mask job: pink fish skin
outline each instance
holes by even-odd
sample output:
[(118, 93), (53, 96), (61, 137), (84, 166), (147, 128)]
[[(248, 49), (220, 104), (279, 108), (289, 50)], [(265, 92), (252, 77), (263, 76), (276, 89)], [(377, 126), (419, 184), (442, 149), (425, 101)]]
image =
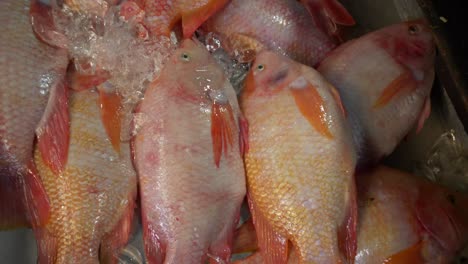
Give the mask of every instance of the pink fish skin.
[(352, 125), (354, 140), (358, 150), (359, 160), (359, 166), (374, 163), (383, 157), (391, 153), (399, 143), (417, 123), (417, 130), (421, 129), (430, 112), (430, 93), (434, 78), (434, 65), (435, 47), (430, 30), (424, 21), (411, 21), (390, 26), (365, 35), (342, 45), (328, 55), (318, 66), (318, 71), (338, 89), (349, 114)]
[(231, 242), (246, 190), (244, 169), (241, 154), (239, 136), (245, 129), (244, 125), (238, 122), (240, 112), (235, 92), (219, 66), (201, 44), (186, 39), (169, 60), (158, 79), (147, 89), (144, 100), (138, 108), (138, 116), (144, 121), (135, 123), (139, 129), (133, 141), (136, 167), (139, 177), (142, 218), (146, 255), (150, 263), (204, 263), (208, 259), (213, 263), (228, 263), (231, 253)]
[(276, 51), (302, 63), (312, 66), (321, 61), (329, 51), (331, 51), (336, 45), (333, 39), (327, 35), (314, 25), (314, 22), (305, 8), (298, 1), (292, 0), (259, 0), (255, 1), (245, 0), (231, 0), (229, 4), (205, 23), (202, 28), (208, 32), (215, 32), (221, 35), (225, 48), (238, 57), (242, 57), (242, 60), (248, 61), (253, 59), (250, 53), (255, 53), (264, 48)]
[[(35, 132), (45, 111), (51, 94), (64, 89), (63, 81), (68, 60), (66, 51), (48, 46), (37, 39), (31, 26), (29, 1), (6, 0), (0, 2), (0, 35), (0, 80), (2, 84), (0, 88), (0, 229), (17, 227), (42, 222), (48, 215), (48, 202), (43, 189), (38, 179), (32, 160)], [(38, 206), (32, 211), (24, 207), (22, 201), (25, 195), (31, 196), (28, 205)]]
[(383, 166), (380, 166), (374, 170), (358, 176), (359, 210), (358, 243), (358, 252), (356, 258), (356, 263), (452, 263), (456, 251), (460, 250), (467, 241), (468, 229), (468, 215), (464, 208), (467, 202), (468, 195), (451, 191), (428, 181), (405, 172)]

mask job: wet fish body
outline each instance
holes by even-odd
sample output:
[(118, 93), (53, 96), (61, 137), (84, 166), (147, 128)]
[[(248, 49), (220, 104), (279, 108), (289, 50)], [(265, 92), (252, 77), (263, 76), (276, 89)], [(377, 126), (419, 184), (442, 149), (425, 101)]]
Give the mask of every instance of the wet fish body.
[[(22, 201), (24, 195), (37, 194), (44, 192), (37, 181), (32, 162), (33, 146), (35, 131), (45, 111), (50, 95), (54, 90), (63, 88), (63, 80), (68, 60), (66, 51), (53, 48), (39, 41), (34, 35), (29, 16), (29, 1), (8, 0), (0, 2), (0, 21), (2, 25), (0, 31), (3, 36), (0, 40), (0, 60), (1, 64), (0, 77), (2, 84), (0, 88), (0, 216), (0, 229), (4, 228), (29, 225), (27, 214), (28, 209), (24, 208)], [(46, 197), (38, 197), (36, 201), (47, 207)]]
[(201, 45), (191, 40), (185, 40), (169, 60), (158, 79), (149, 87), (137, 114), (143, 121), (136, 124), (139, 128), (134, 141), (136, 167), (139, 175), (143, 230), (145, 243), (145, 250), (149, 263), (205, 263), (208, 259), (215, 263), (228, 262), (231, 254), (231, 242), (240, 211), (240, 207), (245, 195), (245, 178), (239, 143), (239, 130), (241, 126), (238, 122), (240, 113), (235, 92), (229, 82), (225, 77), (222, 69)]
[(383, 157), (389, 155), (399, 143), (410, 131), (415, 126), (419, 132), (430, 112), (430, 93), (434, 78), (434, 45), (429, 28), (423, 21), (413, 21), (387, 27), (368, 34), (344, 44), (329, 54), (318, 66), (318, 71), (338, 89), (348, 112), (352, 126), (354, 140), (358, 153), (360, 167), (375, 163)]
[(260, 250), (266, 263), (286, 263), (288, 256), (288, 241), (292, 243), (301, 263), (333, 263), (353, 260), (355, 252), (356, 206), (354, 174), (355, 155), (338, 95), (332, 86), (313, 69), (295, 62), (272, 52), (262, 52), (257, 57), (248, 76), (241, 102), (242, 108), (249, 123), (249, 150), (245, 159), (248, 187), (248, 195)]
[(40, 229), (36, 236), (39, 249), (39, 263), (97, 263), (101, 261), (107, 263), (115, 263), (120, 248), (126, 244), (130, 234), (136, 195), (136, 174), (131, 164), (130, 147), (128, 143), (120, 143), (120, 152), (115, 149), (108, 137), (101, 118), (98, 93), (92, 90), (72, 93), (70, 100), (70, 143), (67, 162), (63, 170), (57, 173), (53, 171), (48, 163), (44, 161), (44, 157), (37, 148), (35, 152), (35, 161), (51, 205), (51, 212), (49, 220), (45, 226)]

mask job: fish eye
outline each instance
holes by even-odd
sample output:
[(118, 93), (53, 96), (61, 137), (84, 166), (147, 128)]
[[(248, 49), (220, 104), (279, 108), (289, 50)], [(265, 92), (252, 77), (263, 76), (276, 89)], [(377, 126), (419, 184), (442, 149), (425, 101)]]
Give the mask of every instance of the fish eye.
[(409, 34), (412, 35), (416, 35), (418, 32), (419, 34), (420, 28), (416, 25), (409, 25), (408, 30)]
[(263, 71), (265, 68), (266, 67), (262, 64), (260, 64), (257, 66), (257, 70), (259, 71)]
[(184, 52), (184, 53), (181, 54), (180, 57), (183, 61), (188, 62), (189, 62), (191, 58), (189, 54)]

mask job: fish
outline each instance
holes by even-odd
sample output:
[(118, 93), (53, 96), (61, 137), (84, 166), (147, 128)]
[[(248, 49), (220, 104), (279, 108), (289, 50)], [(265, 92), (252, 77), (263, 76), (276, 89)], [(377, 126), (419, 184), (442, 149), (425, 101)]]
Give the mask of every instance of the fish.
[(452, 191), (427, 180), (403, 171), (381, 165), (373, 170), (357, 175), (359, 202), (358, 249), (355, 263), (451, 263), (455, 257), (455, 253), (467, 243), (468, 217), (465, 208), (468, 196), (459, 192)]
[(263, 51), (258, 54), (246, 79), (246, 83), (241, 98), (241, 108), (249, 125), (249, 149), (245, 156), (249, 205), (257, 235), (259, 248), (266, 263), (286, 263), (288, 256), (288, 244), (290, 243), (299, 256), (300, 263), (352, 263), (356, 249), (357, 202), (354, 175), (356, 157), (344, 111), (338, 92), (317, 72), (312, 68), (298, 63), (272, 51)]
[[(314, 21), (303, 5), (294, 0), (259, 0), (255, 1), (243, 0), (231, 0), (223, 9), (205, 22), (202, 27), (203, 31), (216, 33), (224, 49), (228, 51), (241, 62), (249, 62), (253, 60), (258, 52), (264, 49), (272, 50), (285, 55), (301, 63), (314, 66), (324, 58), (326, 54), (336, 47), (337, 41), (326, 33), (322, 31), (320, 27), (315, 26)], [(322, 2), (335, 2), (327, 0)], [(257, 10), (262, 10), (261, 14)]]
[(96, 16), (102, 18), (104, 18), (110, 7), (117, 4), (120, 0), (64, 0), (63, 2), (72, 10), (85, 14), (90, 15)]
[(212, 263), (228, 263), (230, 258), (233, 233), (239, 219), (241, 205), (246, 193), (245, 174), (241, 155), (247, 150), (248, 127), (241, 114), (235, 92), (225, 75), (223, 70), (201, 43), (191, 39), (185, 39), (171, 56), (159, 76), (146, 90), (143, 101), (137, 108), (136, 114), (139, 118), (135, 125), (137, 131), (132, 143), (135, 156), (135, 164), (139, 178), (142, 223), (146, 257), (150, 263), (204, 263), (208, 260)]
[(182, 28), (183, 38), (190, 38), (199, 27), (210, 17), (217, 12), (227, 4), (230, 0), (146, 0), (132, 0), (145, 12), (145, 16), (143, 24), (149, 31), (152, 35), (169, 37), (171, 32), (178, 23), (181, 22)]
[(129, 142), (120, 142), (119, 148), (115, 147), (109, 138), (101, 113), (99, 92), (92, 89), (81, 91), (70, 91), (70, 136), (67, 163), (61, 171), (55, 172), (46, 161), (40, 150), (36, 147), (34, 159), (43, 185), (50, 202), (50, 216), (47, 222), (35, 233), (38, 246), (38, 263), (117, 263), (120, 250), (128, 241), (132, 228), (132, 221), (136, 204), (137, 182), (136, 173), (133, 168)]
[(338, 89), (348, 114), (353, 132), (353, 137), (358, 153), (358, 168), (365, 168), (377, 163), (380, 159), (390, 154), (404, 137), (416, 126), (416, 131), (420, 131), (430, 114), (430, 94), (434, 79), (434, 67), (435, 45), (428, 25), (423, 20), (416, 20), (397, 24), (386, 27), (345, 43), (330, 53), (317, 67), (318, 71)]
[[(464, 209), (468, 198), (467, 194), (451, 190), (422, 178), (400, 170), (382, 165), (357, 175), (358, 199), (358, 214), (359, 222), (357, 232), (357, 252), (355, 260), (355, 264), (366, 263), (451, 263), (454, 259), (455, 255), (467, 242), (468, 215)], [(236, 238), (238, 252), (250, 251), (254, 253), (250, 256), (234, 263), (242, 264), (255, 263), (263, 264), (264, 260), (255, 244), (257, 239), (254, 231), (249, 227), (250, 223), (248, 222), (239, 228), (241, 235)], [(295, 252), (291, 252), (288, 263), (293, 264), (299, 263)]]
[[(47, 128), (55, 124), (54, 120), (67, 120), (67, 109), (62, 107), (66, 101), (65, 85), (64, 80), (68, 61), (67, 52), (62, 49), (52, 47), (38, 39), (31, 24), (30, 13), (38, 7), (30, 4), (30, 1), (5, 0), (0, 2), (0, 21), (2, 25), (0, 32), (3, 36), (0, 40), (0, 80), (2, 84), (0, 88), (0, 230), (28, 226), (38, 226), (46, 221), (49, 213), (49, 203), (33, 162), (33, 144), (36, 137), (36, 128), (41, 130), (41, 142), (47, 142)], [(52, 142), (66, 143), (67, 138), (58, 132), (49, 146), (49, 150), (59, 156), (57, 162), (62, 161), (61, 154), (65, 151)]]

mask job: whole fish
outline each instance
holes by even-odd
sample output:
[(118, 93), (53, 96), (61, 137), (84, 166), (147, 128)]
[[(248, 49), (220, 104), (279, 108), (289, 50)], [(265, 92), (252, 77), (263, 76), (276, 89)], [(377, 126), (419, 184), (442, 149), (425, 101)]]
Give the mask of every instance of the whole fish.
[[(54, 48), (38, 40), (34, 34), (30, 18), (30, 1), (22, 0), (6, 0), (0, 2), (0, 35), (0, 80), (2, 84), (0, 88), (0, 229), (34, 224), (39, 225), (48, 217), (48, 201), (37, 175), (33, 161), (33, 144), (35, 137), (35, 132), (45, 112), (52, 113), (58, 102), (53, 99), (62, 98), (51, 94), (64, 95), (64, 88), (63, 81), (68, 60), (66, 51)], [(42, 123), (48, 124), (46, 117)], [(23, 204), (24, 199), (28, 199), (27, 204)], [(57, 137), (56, 141), (65, 142), (60, 141), (61, 137)], [(61, 113), (66, 114), (66, 109)]]
[(146, 255), (150, 263), (205, 263), (208, 259), (215, 263), (224, 263), (229, 261), (231, 253), (231, 240), (239, 217), (241, 204), (245, 195), (245, 176), (241, 153), (243, 153), (246, 130), (245, 124), (242, 120), (235, 92), (225, 76), (221, 66), (217, 64), (206, 49), (200, 44), (189, 39), (182, 42), (180, 47), (169, 59), (159, 78), (146, 90), (144, 99), (137, 112), (140, 120), (135, 123), (139, 129), (133, 141), (136, 167), (139, 176), (143, 231)]
[[(145, 13), (144, 25), (147, 27), (151, 34), (158, 35), (170, 36), (170, 33), (178, 22), (182, 22), (182, 29), (184, 38), (190, 38), (197, 29), (210, 17), (227, 4), (228, 0), (128, 0), (135, 2)], [(132, 12), (132, 9), (125, 12)]]
[(269, 51), (262, 51), (257, 57), (247, 78), (246, 85), (242, 96), (241, 105), (249, 124), (249, 149), (245, 158), (250, 206), (260, 248), (266, 263), (286, 263), (288, 255), (288, 241), (292, 243), (293, 247), (297, 252), (301, 263), (333, 263), (344, 262), (351, 263), (354, 258), (356, 247), (356, 235), (357, 209), (354, 177), (355, 155), (344, 112), (337, 92), (321, 75), (311, 68)]
[(348, 112), (352, 126), (354, 139), (358, 152), (359, 166), (368, 165), (391, 153), (399, 143), (416, 123), (418, 132), (422, 127), (424, 122), (430, 114), (430, 93), (434, 78), (434, 60), (435, 48), (430, 30), (424, 22), (418, 21), (413, 21), (394, 25), (378, 30), (346, 43), (329, 54), (319, 65), (318, 71), (338, 89)]
[(114, 146), (108, 136), (102, 120), (98, 93), (91, 90), (72, 93), (70, 100), (70, 144), (66, 166), (58, 173), (51, 169), (38, 149), (35, 152), (35, 161), (42, 181), (50, 201), (51, 211), (50, 218), (46, 225), (37, 232), (39, 263), (106, 263), (116, 263), (120, 248), (126, 244), (130, 234), (136, 195), (136, 174), (132, 166), (129, 143), (121, 143), (118, 149)]
[[(314, 21), (303, 5), (294, 0), (259, 0), (255, 1), (245, 0), (231, 0), (227, 6), (211, 18), (203, 25), (203, 29), (208, 32), (214, 32), (220, 34), (222, 46), (242, 61), (251, 61), (257, 52), (265, 48), (276, 51), (302, 63), (312, 66), (321, 61), (336, 45), (335, 40), (324, 32), (319, 27), (315, 26)], [(337, 0), (326, 0), (321, 4), (335, 1)]]
[(359, 209), (358, 250), (355, 263), (452, 263), (456, 252), (466, 244), (468, 232), (468, 215), (465, 208), (468, 201), (466, 195), (450, 191), (435, 184), (398, 170), (380, 166), (373, 171), (358, 176)]

